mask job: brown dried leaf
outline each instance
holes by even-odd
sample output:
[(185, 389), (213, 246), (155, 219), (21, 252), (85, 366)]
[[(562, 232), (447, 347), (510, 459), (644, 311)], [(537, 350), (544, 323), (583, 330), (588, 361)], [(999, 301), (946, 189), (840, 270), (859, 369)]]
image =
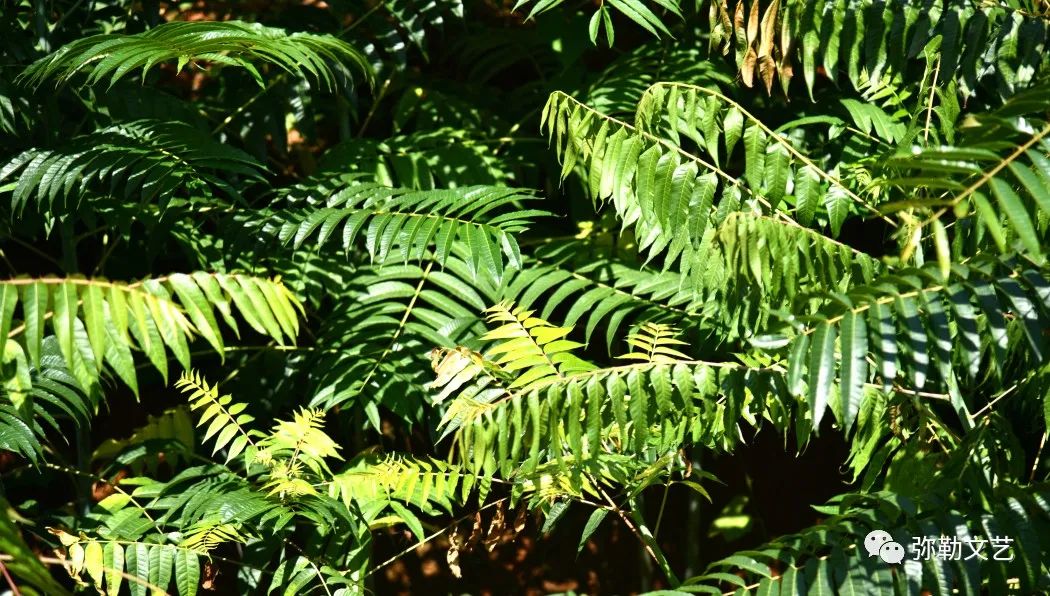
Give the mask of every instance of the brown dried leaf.
[[(776, 29), (776, 23), (778, 15), (780, 0), (774, 0), (766, 9), (761, 21), (761, 35), (758, 52), (758, 69), (769, 95), (777, 69), (776, 63), (773, 57)], [(753, 6), (752, 17), (756, 14)]]
[(791, 56), (793, 49), (793, 40), (791, 36), (790, 21), (791, 16), (782, 16), (780, 27), (781, 31), (780, 38), (780, 44), (774, 56), (778, 61), (778, 74), (780, 78), (781, 86), (786, 97), (790, 80), (793, 75), (793, 67)]
[(732, 29), (732, 25), (729, 14), (727, 0), (720, 0), (718, 6), (720, 21), (727, 32)]
[(749, 47), (742, 63), (740, 72), (743, 83), (748, 87), (753, 87), (754, 79), (754, 75), (757, 59), (757, 54), (753, 48)]
[(772, 56), (774, 45), (775, 28), (779, 7), (779, 0), (774, 0), (766, 10), (762, 18), (761, 25), (761, 36), (758, 54), (760, 58)]
[(217, 588), (217, 581), (220, 571), (218, 566), (208, 561), (205, 561), (201, 575), (200, 589), (207, 591), (215, 591)]
[(744, 23), (744, 5), (743, 0), (739, 0), (736, 6), (733, 19), (733, 35), (737, 48), (737, 57), (739, 58), (747, 44), (746, 39), (746, 33)]
[(485, 537), (483, 543), (487, 551), (492, 552), (501, 540), (504, 529), (505, 519), (504, 505), (500, 504), (497, 508), (489, 526)]
[(767, 94), (771, 94), (771, 88), (773, 83), (773, 79), (776, 73), (776, 65), (774, 60), (768, 56), (759, 57), (758, 68), (759, 72), (765, 86)]
[(457, 524), (449, 535), (449, 547), (446, 553), (446, 561), (453, 576), (457, 578), (462, 578), (462, 571), (459, 562), (459, 557), (463, 542), (458, 525)]
[(759, 27), (759, 17), (760, 13), (759, 8), (759, 0), (753, 0), (748, 21), (747, 32), (747, 42), (749, 46), (753, 45), (758, 35)]
[(514, 529), (515, 533), (521, 533), (525, 526), (527, 519), (527, 508), (521, 507), (519, 510), (514, 522)]
[(466, 540), (464, 545), (466, 550), (471, 550), (478, 542), (481, 538), (482, 534), (482, 530), (481, 526), (482, 522), (482, 517), (479, 511), (474, 515), (474, 522), (471, 533)]

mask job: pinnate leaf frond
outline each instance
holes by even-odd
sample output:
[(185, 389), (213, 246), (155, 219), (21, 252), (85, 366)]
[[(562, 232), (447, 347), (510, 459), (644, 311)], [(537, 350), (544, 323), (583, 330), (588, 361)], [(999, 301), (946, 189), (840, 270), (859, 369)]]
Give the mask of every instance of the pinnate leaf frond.
[(347, 43), (333, 36), (299, 32), (290, 34), (280, 29), (240, 21), (206, 22), (175, 21), (135, 34), (103, 34), (78, 39), (30, 65), (23, 76), (28, 84), (38, 86), (50, 80), (65, 84), (77, 73), (88, 72), (86, 84), (91, 85), (108, 80), (110, 85), (128, 74), (138, 72), (145, 73), (165, 62), (176, 61), (176, 70), (181, 71), (189, 62), (207, 62), (244, 68), (262, 85), (261, 75), (253, 63), (264, 62), (296, 75), (308, 75), (325, 87), (332, 88), (336, 85), (336, 65), (351, 67), (370, 77), (371, 70), (360, 53)]

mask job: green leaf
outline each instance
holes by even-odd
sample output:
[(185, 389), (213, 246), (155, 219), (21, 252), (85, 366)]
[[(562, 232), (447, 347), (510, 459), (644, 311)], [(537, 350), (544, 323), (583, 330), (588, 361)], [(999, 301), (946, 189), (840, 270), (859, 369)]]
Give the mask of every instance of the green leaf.
[[(149, 550), (149, 545), (140, 543), (128, 545), (126, 552), (127, 572), (133, 576), (138, 578), (144, 581), (148, 581), (150, 568)], [(141, 582), (129, 581), (129, 588), (133, 596), (146, 596), (148, 592), (145, 584)]]
[(398, 517), (406, 524), (416, 537), (421, 544), (425, 540), (426, 534), (420, 521), (412, 512), (396, 501), (390, 501), (389, 505)]
[(826, 408), (833, 380), (835, 360), (836, 327), (825, 322), (818, 325), (813, 335), (812, 345), (810, 349), (809, 360), (810, 381), (808, 398), (814, 429), (818, 428)]
[(988, 182), (999, 204), (1025, 248), (1034, 255), (1042, 255), (1042, 248), (1027, 210), (1019, 197), (1008, 184), (997, 178), (993, 178)]
[(588, 518), (580, 538), (577, 549), (578, 553), (582, 551), (587, 542), (608, 514), (610, 510), (604, 509), (595, 509)]
[(842, 420), (840, 422), (844, 432), (848, 432), (860, 409), (860, 403), (863, 396), (867, 373), (868, 336), (864, 316), (847, 311), (841, 323), (841, 342), (840, 391)]
[(0, 287), (0, 339), (6, 339), (10, 333), (13, 319), (13, 315), (18, 302), (18, 287), (10, 284), (5, 284)]
[(824, 197), (824, 205), (828, 213), (832, 236), (837, 237), (841, 230), (842, 225), (848, 215), (850, 206), (850, 198), (840, 186), (832, 186)]
[(751, 189), (758, 190), (763, 189), (763, 184), (765, 172), (766, 148), (767, 140), (765, 133), (756, 125), (750, 125), (744, 130), (745, 164), (745, 177)]
[(48, 569), (44, 566), (22, 538), (18, 526), (10, 519), (18, 513), (4, 497), (0, 495), (0, 551), (12, 558), (3, 562), (7, 570), (27, 593), (26, 587), (32, 586), (42, 594), (55, 595), (66, 595), (70, 592), (52, 577)]
[(200, 581), (200, 566), (198, 555), (189, 549), (177, 548), (174, 554), (174, 572), (175, 582), (178, 592), (182, 596), (195, 596), (197, 592)]
[(50, 293), (44, 283), (36, 282), (24, 286), (22, 299), (25, 317), (26, 346), (30, 357), (30, 362), (34, 367), (40, 364), (40, 349), (43, 335), (45, 318), (48, 308)]
[(952, 257), (947, 234), (944, 226), (939, 219), (934, 219), (932, 223), (934, 244), (937, 261), (940, 272), (943, 279), (947, 280), (949, 275), (952, 261)]
[(124, 578), (122, 574), (125, 568), (125, 552), (122, 546), (115, 542), (106, 542), (104, 549), (105, 571), (106, 589), (108, 596), (116, 596), (120, 593), (120, 589)]
[(9, 399), (16, 409), (28, 415), (32, 414), (31, 409), (27, 408), (28, 400), (32, 387), (32, 379), (25, 354), (20, 344), (14, 340), (8, 339), (5, 344), (2, 356), (3, 380), (3, 385)]

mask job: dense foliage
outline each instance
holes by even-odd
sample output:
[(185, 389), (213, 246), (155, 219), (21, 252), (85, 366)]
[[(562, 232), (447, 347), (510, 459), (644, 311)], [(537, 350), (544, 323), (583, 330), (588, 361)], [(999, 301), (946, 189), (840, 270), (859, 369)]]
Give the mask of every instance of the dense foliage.
[[(447, 541), (447, 566), (458, 576), (462, 554), (479, 543), (492, 550), (503, 530), (563, 533), (582, 548), (609, 524), (633, 536), (652, 570), (630, 590), (662, 588), (671, 593), (1044, 593), (1050, 589), (1050, 469), (1045, 448), (1050, 420), (1050, 263), (1050, 5), (1041, 0), (696, 0), (520, 1), (519, 5), (433, 0), (244, 3), (4, 0), (0, 17), (0, 211), (2, 394), (0, 401), (0, 588), (27, 595), (71, 592), (354, 594), (375, 590), (375, 575), (421, 542)], [(672, 555), (659, 530), (674, 522), (690, 530), (719, 480), (711, 465), (749, 448), (762, 434), (795, 454), (832, 435), (848, 447), (836, 495), (791, 534), (739, 542), (728, 557), (707, 551), (699, 534)], [(866, 555), (862, 539), (875, 528), (910, 546), (913, 537), (1012, 539), (1009, 559), (912, 557), (895, 566)], [(378, 537), (394, 526), (411, 534), (403, 552), (380, 556)], [(587, 521), (559, 525), (571, 508)]]

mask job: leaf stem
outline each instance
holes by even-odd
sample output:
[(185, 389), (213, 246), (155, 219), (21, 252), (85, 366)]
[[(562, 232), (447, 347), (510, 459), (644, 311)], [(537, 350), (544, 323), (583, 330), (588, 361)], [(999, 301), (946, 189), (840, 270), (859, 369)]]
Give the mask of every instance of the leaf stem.
[[(680, 582), (672, 571), (668, 562), (656, 543), (653, 536), (646, 527), (635, 510), (630, 511), (630, 517), (622, 510), (592, 476), (591, 481), (598, 492), (614, 512), (618, 515), (625, 525), (642, 543), (644, 549), (662, 570), (672, 586), (678, 586)], [(637, 526), (631, 518), (638, 522)]]
[(3, 563), (3, 559), (0, 559), (0, 572), (3, 576), (11, 590), (13, 596), (21, 596), (21, 593), (17, 585), (12, 577), (9, 573), (6, 567)]

